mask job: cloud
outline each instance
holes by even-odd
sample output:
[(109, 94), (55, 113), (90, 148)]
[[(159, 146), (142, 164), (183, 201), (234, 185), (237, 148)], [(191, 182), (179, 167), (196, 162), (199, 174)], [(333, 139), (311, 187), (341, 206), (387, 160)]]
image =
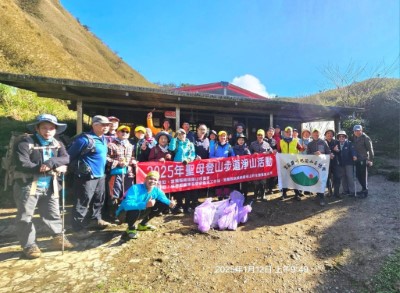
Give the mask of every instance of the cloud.
[(261, 82), (258, 78), (250, 74), (246, 74), (241, 76), (233, 78), (232, 83), (231, 81), (232, 84), (240, 87), (253, 92), (262, 96), (269, 98), (273, 97), (266, 90), (266, 88)]

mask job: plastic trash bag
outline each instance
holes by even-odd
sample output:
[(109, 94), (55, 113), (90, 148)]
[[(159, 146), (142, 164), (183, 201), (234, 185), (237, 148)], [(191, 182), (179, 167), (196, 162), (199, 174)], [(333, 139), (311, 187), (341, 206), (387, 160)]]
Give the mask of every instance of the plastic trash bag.
[(250, 205), (243, 206), (244, 201), (244, 197), (239, 191), (233, 191), (228, 199), (216, 202), (212, 202), (212, 198), (207, 198), (204, 202), (195, 209), (194, 217), (194, 221), (198, 226), (199, 231), (203, 232), (203, 233), (208, 231), (212, 228), (217, 228), (221, 230), (229, 229), (230, 230), (236, 230), (239, 223), (245, 223), (248, 219), (248, 215), (252, 210)]

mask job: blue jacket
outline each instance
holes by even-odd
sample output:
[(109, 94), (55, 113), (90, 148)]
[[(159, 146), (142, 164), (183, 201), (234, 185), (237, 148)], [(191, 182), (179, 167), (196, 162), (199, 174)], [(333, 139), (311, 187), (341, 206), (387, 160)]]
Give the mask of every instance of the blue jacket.
[(210, 144), (210, 158), (217, 158), (221, 157), (225, 158), (231, 156), (235, 156), (234, 150), (233, 149), (229, 143), (222, 145), (218, 142), (218, 143), (213, 142), (215, 141), (211, 141)]
[(169, 150), (175, 152), (174, 159), (175, 162), (182, 162), (185, 160), (192, 162), (195, 158), (196, 155), (195, 152), (194, 144), (187, 139), (184, 141), (179, 140), (175, 138), (172, 138), (170, 143), (169, 146)]
[(94, 140), (95, 144), (94, 149), (95, 147), (95, 152), (88, 152), (81, 156), (81, 152), (88, 146), (89, 142), (88, 138), (82, 135), (77, 137), (72, 144), (68, 150), (68, 154), (70, 155), (70, 161), (77, 159), (79, 159), (87, 164), (91, 169), (92, 174), (94, 178), (99, 178), (103, 177), (105, 173), (107, 152), (108, 152), (107, 141), (104, 136), (99, 137), (92, 131), (87, 134)]
[[(342, 149), (338, 152), (334, 152), (335, 156), (337, 159), (337, 164), (341, 166), (352, 165), (353, 165), (353, 156), (356, 156), (357, 154), (354, 148), (352, 143), (350, 141), (346, 140), (343, 145)], [(340, 148), (340, 141), (339, 143), (339, 150)]]
[(124, 198), (116, 212), (117, 217), (121, 211), (141, 210), (145, 210), (148, 200), (149, 202), (150, 197), (165, 204), (169, 206), (170, 205), (170, 201), (165, 194), (160, 188), (154, 187), (150, 193), (148, 193), (147, 189), (144, 183), (142, 184), (137, 184), (130, 187), (127, 191)]

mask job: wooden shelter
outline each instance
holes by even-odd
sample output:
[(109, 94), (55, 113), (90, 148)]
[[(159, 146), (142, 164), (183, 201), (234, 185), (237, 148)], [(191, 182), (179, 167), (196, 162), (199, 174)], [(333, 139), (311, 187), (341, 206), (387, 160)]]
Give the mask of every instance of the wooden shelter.
[[(224, 129), (232, 131), (236, 123), (241, 122), (246, 125), (248, 136), (252, 139), (255, 135), (256, 129), (275, 125), (300, 127), (302, 122), (329, 120), (334, 120), (338, 130), (341, 118), (363, 110), (359, 108), (331, 107), (290, 102), (268, 99), (232, 85), (229, 90), (214, 93), (200, 90), (185, 91), (184, 88), (171, 90), (139, 87), (116, 84), (110, 84), (55, 78), (5, 73), (0, 73), (0, 83), (32, 91), (44, 98), (54, 98), (71, 101), (70, 107), (77, 111), (77, 132), (82, 132), (82, 118), (84, 113), (90, 116), (99, 114), (119, 117), (121, 122), (136, 125), (146, 125), (146, 114), (152, 110), (155, 124), (161, 123), (165, 115), (176, 115), (175, 128), (179, 127), (182, 120), (188, 120), (193, 127), (201, 121), (211, 128), (217, 130)], [(254, 96), (246, 96), (246, 92), (250, 93)]]

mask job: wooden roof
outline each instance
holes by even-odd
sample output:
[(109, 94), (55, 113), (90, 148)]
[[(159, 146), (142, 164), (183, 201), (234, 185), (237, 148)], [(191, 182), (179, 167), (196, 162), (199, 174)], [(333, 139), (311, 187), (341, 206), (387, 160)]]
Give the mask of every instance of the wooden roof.
[(271, 114), (289, 118), (298, 118), (303, 121), (310, 121), (334, 119), (364, 110), (359, 108), (333, 107), (288, 102), (271, 99), (258, 99), (236, 96), (212, 94), (200, 92), (190, 92), (130, 86), (118, 84), (110, 84), (36, 76), (12, 74), (0, 72), (0, 83), (35, 92), (41, 97), (54, 98), (74, 101), (81, 100), (86, 108), (102, 106), (111, 109), (148, 109), (157, 108), (174, 109), (177, 105), (183, 110), (202, 110), (217, 113), (224, 113), (241, 114), (249, 116), (265, 116)]

